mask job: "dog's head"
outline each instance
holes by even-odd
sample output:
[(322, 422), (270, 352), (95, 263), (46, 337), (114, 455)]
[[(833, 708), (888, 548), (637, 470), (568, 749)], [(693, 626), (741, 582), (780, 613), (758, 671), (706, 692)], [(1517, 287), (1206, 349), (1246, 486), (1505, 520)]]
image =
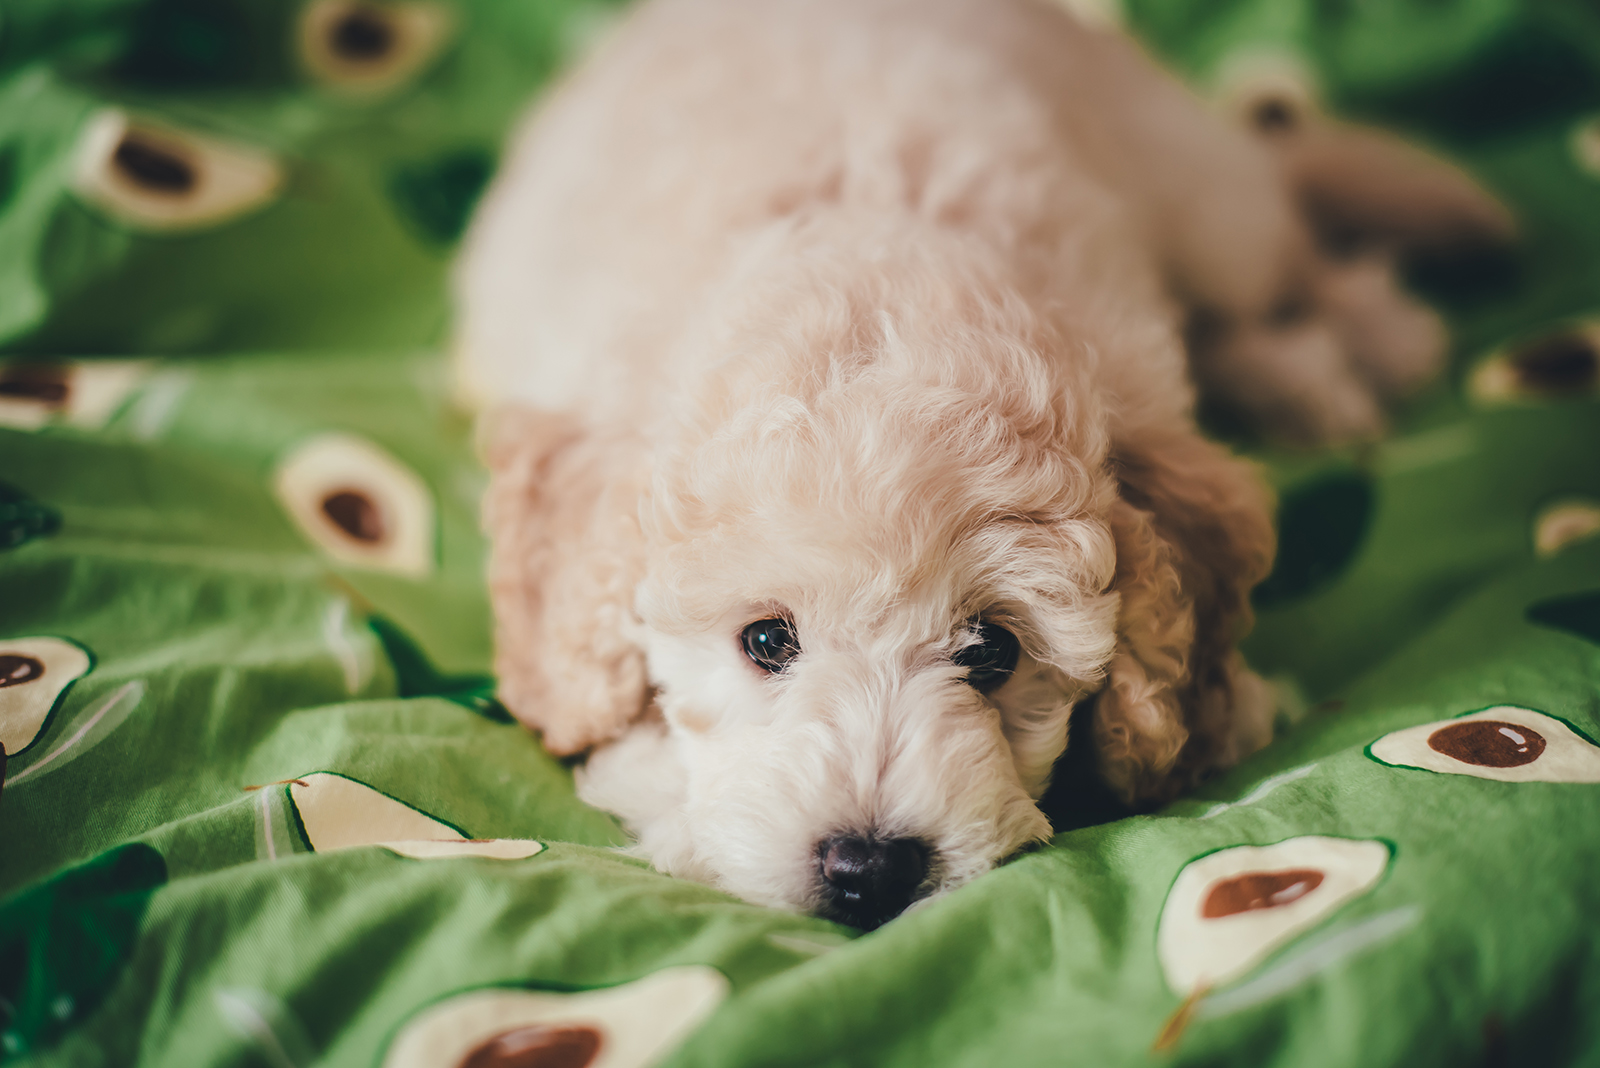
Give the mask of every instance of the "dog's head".
[(1035, 802), (1065, 741), (1072, 702), (1098, 683), (1116, 644), (1115, 550), (1105, 511), (1114, 494), (1094, 420), (1046, 364), (1023, 353), (997, 353), (982, 338), (906, 338), (885, 322), (854, 359), (833, 362), (819, 377), (782, 380), (793, 362), (774, 358), (751, 393), (737, 391), (698, 420), (708, 430), (659, 463), (643, 516), (648, 558), (637, 601), (657, 703), (688, 769), (682, 828), (697, 862), (719, 883), (753, 900), (808, 907), (870, 926), (899, 912), (917, 895), (962, 882), (1050, 831)]
[(1174, 552), (1119, 479), (1090, 348), (1032, 320), (1024, 306), (955, 282), (939, 315), (897, 314), (891, 296), (815, 286), (767, 300), (808, 300), (716, 344), (738, 356), (682, 387), (647, 449), (576, 432), (533, 448), (524, 430), (499, 452), (490, 507), (502, 695), (560, 753), (609, 742), (642, 715), (648, 722), (591, 757), (585, 796), (625, 816), (659, 867), (712, 882), (755, 902), (806, 909), (872, 927), (933, 892), (958, 885), (1051, 833), (1036, 803), (1066, 742), (1070, 711), (1081, 696), (1104, 686), (1096, 726), (1110, 775), (1132, 795), (1170, 772), (1187, 735), (1180, 698), (1195, 619)]

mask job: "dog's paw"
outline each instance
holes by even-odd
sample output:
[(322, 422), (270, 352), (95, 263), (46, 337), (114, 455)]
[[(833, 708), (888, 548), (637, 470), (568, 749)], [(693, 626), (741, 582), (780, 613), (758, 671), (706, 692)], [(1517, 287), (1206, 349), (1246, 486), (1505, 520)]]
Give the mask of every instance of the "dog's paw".
[(1413, 395), (1443, 372), (1448, 346), (1448, 332), (1438, 315), (1399, 286), (1392, 256), (1371, 255), (1328, 266), (1317, 286), (1319, 303), (1356, 373), (1382, 398), (1391, 400)]
[(1196, 372), (1205, 391), (1224, 406), (1239, 413), (1268, 439), (1292, 445), (1313, 446), (1355, 443), (1379, 438), (1387, 426), (1380, 394), (1355, 365), (1344, 340), (1320, 315), (1287, 327), (1245, 322), (1196, 358)]
[(1218, 754), (1218, 764), (1222, 767), (1232, 766), (1264, 747), (1271, 741), (1283, 698), (1279, 688), (1250, 669), (1240, 654), (1234, 652), (1228, 667), (1233, 698), (1231, 728)]
[(1382, 437), (1388, 425), (1381, 406), (1371, 389), (1351, 375), (1330, 380), (1327, 386), (1316, 394), (1285, 398), (1284, 402), (1274, 407), (1262, 420), (1263, 429), (1272, 438), (1286, 443), (1307, 446), (1334, 446), (1373, 441)]

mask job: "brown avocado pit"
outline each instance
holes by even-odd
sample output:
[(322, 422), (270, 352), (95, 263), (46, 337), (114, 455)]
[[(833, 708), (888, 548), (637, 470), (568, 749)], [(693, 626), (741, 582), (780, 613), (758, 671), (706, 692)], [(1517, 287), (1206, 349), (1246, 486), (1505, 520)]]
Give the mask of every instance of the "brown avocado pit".
[(1203, 918), (1214, 919), (1254, 910), (1281, 907), (1292, 903), (1320, 886), (1325, 877), (1321, 870), (1303, 868), (1277, 872), (1254, 872), (1219, 881), (1207, 893), (1201, 912)]
[(602, 1033), (593, 1026), (554, 1026), (532, 1025), (501, 1033), (471, 1051), (457, 1068), (585, 1068), (593, 1062), (604, 1043)]
[(1431, 749), (1459, 761), (1484, 767), (1517, 767), (1531, 763), (1538, 759), (1547, 746), (1545, 738), (1531, 728), (1498, 720), (1478, 720), (1440, 728), (1429, 735), (1427, 744)]

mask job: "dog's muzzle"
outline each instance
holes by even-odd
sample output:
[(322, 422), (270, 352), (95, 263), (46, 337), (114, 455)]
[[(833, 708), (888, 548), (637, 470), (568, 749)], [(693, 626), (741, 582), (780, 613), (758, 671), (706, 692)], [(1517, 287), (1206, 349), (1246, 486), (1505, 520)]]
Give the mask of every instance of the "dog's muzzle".
[(865, 930), (874, 929), (903, 912), (913, 900), (929, 868), (929, 849), (922, 841), (910, 838), (882, 840), (852, 836), (839, 836), (820, 842), (818, 849), (823, 895), (823, 912), (830, 917)]

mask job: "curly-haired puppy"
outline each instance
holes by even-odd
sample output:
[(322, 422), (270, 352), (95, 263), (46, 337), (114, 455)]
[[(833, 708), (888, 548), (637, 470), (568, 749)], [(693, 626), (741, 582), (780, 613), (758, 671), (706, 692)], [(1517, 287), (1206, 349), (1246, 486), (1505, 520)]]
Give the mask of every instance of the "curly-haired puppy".
[[(1052, 833), (1037, 801), (1067, 740), (1069, 713), (1091, 693), (1099, 768), (1127, 799), (1147, 802), (1264, 744), (1272, 701), (1233, 648), (1250, 621), (1247, 594), (1273, 560), (1270, 495), (1255, 470), (1196, 432), (1182, 335), (1190, 326), (1198, 377), (1281, 432), (1322, 439), (1375, 433), (1383, 393), (1431, 374), (1443, 346), (1437, 319), (1393, 287), (1381, 246), (1337, 261), (1321, 252), (1296, 196), (1294, 155), (1213, 116), (1124, 39), (1031, 0), (649, 0), (530, 118), (476, 219), (459, 275), (461, 377), (489, 416), (491, 579), (503, 700), (557, 754), (589, 753), (582, 796), (623, 816), (657, 866), (758, 901), (874, 926)], [(1504, 229), (1499, 210), (1448, 167), (1379, 143), (1379, 162), (1401, 152), (1396, 195), (1432, 212), (1424, 231)]]

